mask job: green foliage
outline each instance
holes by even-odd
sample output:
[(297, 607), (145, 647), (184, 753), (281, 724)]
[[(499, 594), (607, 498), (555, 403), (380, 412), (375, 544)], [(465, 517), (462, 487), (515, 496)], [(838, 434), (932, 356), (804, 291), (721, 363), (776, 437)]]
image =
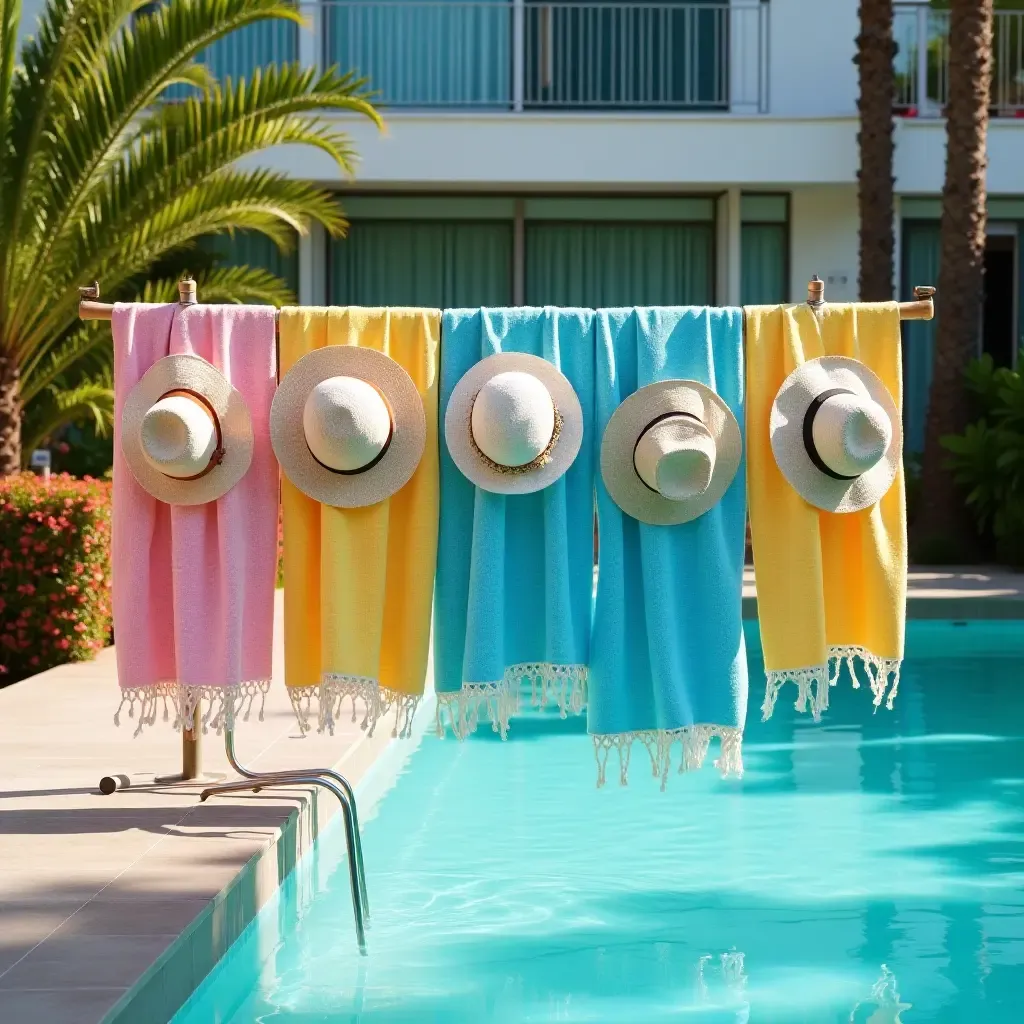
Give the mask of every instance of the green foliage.
[(55, 475), (47, 483), (27, 472), (0, 480), (0, 686), (65, 662), (87, 660), (109, 642), (112, 620), (110, 546), (110, 483)]
[[(964, 378), (979, 417), (963, 434), (944, 437), (941, 444), (952, 454), (947, 463), (966, 492), (966, 502), (972, 511), (980, 533), (993, 535), (999, 556), (1013, 566), (1024, 565), (1024, 379), (1019, 369), (996, 368), (990, 355), (986, 355), (971, 363)], [(1018, 365), (1024, 366), (1023, 351)]]
[[(26, 450), (71, 422), (88, 423), (100, 435), (109, 428), (109, 327), (77, 323), (78, 286), (99, 279), (106, 298), (175, 298), (169, 264), (198, 254), (197, 239), (242, 229), (258, 231), (285, 249), (315, 221), (337, 237), (347, 226), (333, 195), (306, 182), (239, 162), (280, 144), (312, 146), (327, 155), (345, 176), (351, 174), (355, 157), (349, 140), (323, 112), (356, 114), (380, 124), (363, 81), (333, 68), (323, 73), (291, 63), (256, 70), (248, 80), (214, 82), (200, 61), (204, 50), (233, 31), (267, 20), (302, 22), (297, 7), (286, 0), (176, 0), (149, 6), (138, 0), (48, 0), (34, 34), (16, 51), (22, 0), (0, 0), (0, 355), (14, 355), (20, 367)], [(264, 271), (216, 268), (208, 259), (198, 280), (204, 301), (278, 302), (289, 297), (283, 284)], [(184, 82), (194, 87), (191, 97), (171, 102), (168, 91)]]

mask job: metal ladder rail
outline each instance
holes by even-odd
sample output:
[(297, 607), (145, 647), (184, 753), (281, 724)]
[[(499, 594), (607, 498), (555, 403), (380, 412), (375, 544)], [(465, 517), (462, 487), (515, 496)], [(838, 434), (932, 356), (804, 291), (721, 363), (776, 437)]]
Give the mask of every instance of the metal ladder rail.
[(303, 784), (318, 785), (333, 793), (340, 801), (344, 822), (349, 871), (349, 880), (358, 947), (362, 955), (367, 955), (366, 940), (366, 928), (363, 907), (363, 887), (360, 880), (356, 851), (358, 842), (352, 815), (352, 808), (344, 791), (332, 782), (315, 774), (293, 774), (287, 776), (218, 784), (202, 790), (199, 800), (204, 803), (210, 796), (227, 793), (250, 791), (257, 792), (265, 788)]
[[(346, 794), (350, 806), (356, 842), (356, 858), (360, 879), (364, 916), (369, 920), (370, 908), (365, 873), (356, 798), (352, 785), (342, 774), (332, 769), (297, 768), (263, 772), (252, 770), (244, 765), (238, 760), (235, 752), (233, 730), (225, 729), (224, 734), (226, 757), (231, 768), (245, 779), (270, 781), (300, 777), (317, 776), (330, 779)], [(212, 786), (207, 789), (212, 793), (218, 787)], [(259, 792), (258, 787), (253, 787), (253, 792)]]

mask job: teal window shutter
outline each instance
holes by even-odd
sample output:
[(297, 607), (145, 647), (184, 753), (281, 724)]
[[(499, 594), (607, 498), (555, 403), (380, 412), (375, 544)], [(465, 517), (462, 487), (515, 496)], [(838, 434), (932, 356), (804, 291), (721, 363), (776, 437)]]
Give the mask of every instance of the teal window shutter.
[(433, 220), (353, 220), (347, 237), (330, 243), (329, 302), (340, 305), (390, 306), (420, 306), (446, 308), (510, 305), (512, 296), (512, 222), (437, 221)]
[(770, 305), (788, 302), (788, 225), (772, 223), (744, 223), (741, 228), (741, 305)]
[(319, 10), (325, 26), (325, 64), (354, 70), (359, 77), (367, 78), (377, 105), (384, 107), (507, 107), (511, 105), (512, 5), (504, 0), (465, 3), (460, 0), (436, 0), (430, 3), (325, 3)]
[[(925, 427), (932, 374), (933, 347), (935, 332), (935, 321), (904, 321), (902, 325), (903, 341), (904, 417), (905, 449), (908, 453), (919, 454), (924, 450)], [(913, 286), (938, 282), (940, 246), (940, 227), (938, 221), (920, 221), (904, 220), (902, 240), (902, 298), (907, 301), (913, 298)]]
[(584, 223), (540, 221), (526, 224), (526, 302), (530, 305), (555, 305), (591, 308), (642, 305), (706, 305), (714, 302), (714, 223)]

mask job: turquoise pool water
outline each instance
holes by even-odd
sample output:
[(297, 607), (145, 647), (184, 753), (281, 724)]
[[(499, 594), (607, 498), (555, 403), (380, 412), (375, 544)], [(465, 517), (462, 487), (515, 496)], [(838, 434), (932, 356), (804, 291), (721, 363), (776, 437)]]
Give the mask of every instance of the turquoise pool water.
[[(333, 827), (176, 1018), (189, 1024), (228, 1024), (567, 1022), (657, 1024), (664, 1021), (817, 1023), (1017, 1022), (1024, 1018), (1024, 655), (991, 653), (1022, 632), (1019, 624), (968, 632), (929, 623), (911, 644), (895, 711), (872, 714), (869, 692), (840, 683), (825, 723), (816, 726), (781, 699), (772, 721), (761, 725), (753, 698), (744, 751), (746, 774), (741, 782), (722, 782), (713, 769), (671, 778), (662, 794), (637, 748), (629, 786), (596, 790), (594, 762), (584, 720), (537, 714), (517, 719), (507, 744), (485, 732), (464, 743), (427, 734), (363, 830), (373, 916), (367, 959), (356, 956), (340, 830)], [(760, 680), (761, 664), (753, 657), (751, 679)]]

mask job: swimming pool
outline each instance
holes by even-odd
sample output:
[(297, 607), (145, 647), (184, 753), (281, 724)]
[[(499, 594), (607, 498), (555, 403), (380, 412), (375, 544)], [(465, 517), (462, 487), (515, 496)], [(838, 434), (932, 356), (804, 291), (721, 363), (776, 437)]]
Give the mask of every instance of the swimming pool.
[[(780, 1022), (1017, 1022), (1024, 1006), (1024, 670), (1019, 622), (957, 628), (926, 622), (913, 634), (895, 711), (873, 714), (869, 693), (840, 682), (825, 721), (817, 726), (782, 699), (771, 722), (759, 723), (757, 691), (753, 689), (741, 781), (722, 782), (713, 768), (670, 778), (666, 793), (642, 768), (637, 748), (629, 787), (596, 788), (593, 755), (583, 719), (535, 713), (516, 719), (507, 744), (486, 731), (463, 743), (426, 733), (363, 831), (373, 917), (367, 958), (356, 955), (340, 828), (332, 827), (174, 1020), (183, 1024), (228, 1024), (566, 1022), (657, 1024), (664, 1021)], [(760, 680), (762, 667), (753, 654), (751, 679)]]

